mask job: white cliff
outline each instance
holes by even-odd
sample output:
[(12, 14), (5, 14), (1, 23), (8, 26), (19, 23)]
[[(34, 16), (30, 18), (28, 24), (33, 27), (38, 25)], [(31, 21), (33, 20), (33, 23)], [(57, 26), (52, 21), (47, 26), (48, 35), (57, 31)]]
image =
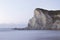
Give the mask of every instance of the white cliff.
[[(28, 27), (26, 28), (31, 29), (38, 29), (36, 30), (40, 29), (44, 30), (42, 29), (50, 29), (48, 30), (53, 29), (60, 29), (60, 20), (58, 21), (56, 20), (60, 19), (60, 15), (57, 15), (59, 14), (60, 12), (59, 11), (49, 11), (44, 9), (36, 8), (34, 11), (34, 16), (30, 19), (28, 23)], [(59, 12), (58, 13), (56, 12)]]

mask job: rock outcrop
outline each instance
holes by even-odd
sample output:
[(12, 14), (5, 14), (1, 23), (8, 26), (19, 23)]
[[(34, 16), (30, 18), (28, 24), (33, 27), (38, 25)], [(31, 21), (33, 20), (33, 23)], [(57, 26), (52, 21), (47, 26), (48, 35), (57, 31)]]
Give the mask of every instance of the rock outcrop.
[(54, 10), (56, 11), (49, 10), (51, 11), (39, 8), (36, 8), (34, 11), (34, 16), (29, 20), (27, 29), (37, 30), (41, 29), (42, 30), (46, 30), (44, 29), (48, 30), (52, 29), (52, 30), (56, 29), (60, 29), (60, 10)]

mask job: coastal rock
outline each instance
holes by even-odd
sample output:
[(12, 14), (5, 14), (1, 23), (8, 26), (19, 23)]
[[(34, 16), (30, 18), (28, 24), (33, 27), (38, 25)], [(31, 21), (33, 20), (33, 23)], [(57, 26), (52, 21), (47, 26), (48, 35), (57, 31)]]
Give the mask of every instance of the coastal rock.
[(26, 28), (30, 29), (35, 30), (33, 29), (37, 30), (41, 29), (42, 30), (46, 29), (50, 30), (53, 29), (51, 30), (56, 29), (60, 29), (60, 11), (59, 10), (55, 11), (51, 11), (39, 8), (36, 8), (34, 11), (34, 16), (30, 19), (28, 23), (28, 27)]

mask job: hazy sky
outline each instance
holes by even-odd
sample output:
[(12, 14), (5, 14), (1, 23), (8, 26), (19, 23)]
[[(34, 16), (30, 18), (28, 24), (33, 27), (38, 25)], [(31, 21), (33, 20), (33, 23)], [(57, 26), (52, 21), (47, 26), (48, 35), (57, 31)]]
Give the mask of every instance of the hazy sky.
[(33, 12), (35, 8), (39, 8), (50, 9), (60, 9), (60, 0), (0, 0), (0, 24), (3, 23), (28, 23), (28, 20), (33, 16)]

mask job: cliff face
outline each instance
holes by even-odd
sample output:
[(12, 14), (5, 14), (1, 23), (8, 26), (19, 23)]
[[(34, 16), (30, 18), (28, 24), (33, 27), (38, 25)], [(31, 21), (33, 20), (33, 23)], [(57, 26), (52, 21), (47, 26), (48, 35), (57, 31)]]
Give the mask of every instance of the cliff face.
[(28, 23), (28, 27), (26, 28), (31, 29), (38, 29), (36, 30), (41, 29), (43, 29), (41, 30), (46, 29), (60, 29), (60, 10), (52, 11), (47, 10), (38, 8), (37, 7), (34, 11), (34, 16), (30, 19)]

